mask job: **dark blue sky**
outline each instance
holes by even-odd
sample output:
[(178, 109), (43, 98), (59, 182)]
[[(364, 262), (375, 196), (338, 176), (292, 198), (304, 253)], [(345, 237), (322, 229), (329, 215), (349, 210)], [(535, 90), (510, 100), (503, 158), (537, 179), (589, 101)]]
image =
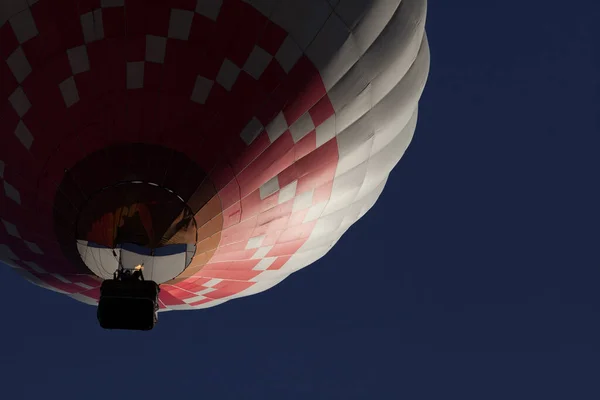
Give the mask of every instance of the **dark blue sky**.
[(461, 1), (429, 1), (428, 31), (432, 55), (432, 71), (421, 105), (420, 120), (413, 143), (391, 177), (378, 205), (348, 232), (328, 256), (265, 293), (204, 311), (162, 313), (158, 327), (147, 334), (102, 331), (96, 324), (95, 309), (27, 283), (5, 267), (0, 269), (0, 302), (5, 305), (0, 326), (0, 397), (8, 399), (120, 399), (124, 398), (299, 399), (595, 399), (599, 398), (600, 314), (598, 252), (599, 203), (598, 59), (598, 2), (526, 1), (511, 3), (495, 1), (465, 0)]

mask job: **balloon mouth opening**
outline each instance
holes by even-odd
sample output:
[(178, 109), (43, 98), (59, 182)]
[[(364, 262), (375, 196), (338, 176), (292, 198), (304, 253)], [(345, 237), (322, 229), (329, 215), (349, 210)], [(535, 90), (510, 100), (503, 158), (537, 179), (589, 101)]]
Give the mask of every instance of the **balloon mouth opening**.
[(81, 209), (77, 219), (77, 240), (84, 240), (94, 242), (104, 246), (114, 248), (121, 244), (130, 243), (151, 249), (155, 249), (169, 245), (186, 243), (193, 244), (197, 241), (197, 228), (193, 212), (182, 198), (169, 189), (152, 182), (133, 181), (131, 182), (121, 182), (115, 185), (103, 188), (90, 197)]
[(78, 215), (76, 236), (78, 252), (85, 265), (96, 275), (104, 279), (109, 279), (117, 269), (136, 270), (143, 270), (146, 277), (160, 283), (174, 279), (189, 266), (196, 252), (197, 228), (193, 212), (181, 197), (169, 189), (152, 182), (130, 181), (103, 188), (88, 199)]

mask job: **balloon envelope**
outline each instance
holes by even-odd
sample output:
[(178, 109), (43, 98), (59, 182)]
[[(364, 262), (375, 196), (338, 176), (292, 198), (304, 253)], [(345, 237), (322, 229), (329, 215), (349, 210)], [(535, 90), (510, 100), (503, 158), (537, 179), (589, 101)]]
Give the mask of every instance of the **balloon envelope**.
[(170, 0), (150, 2), (139, 0), (3, 0), (0, 6), (0, 98), (6, 99), (0, 106), (0, 258), (33, 283), (91, 304), (97, 304), (101, 280), (112, 277), (119, 264), (127, 268), (143, 267), (145, 276), (161, 284), (160, 305), (162, 310), (205, 308), (267, 289), (326, 254), (349, 227), (375, 205), (389, 174), (409, 145), (416, 125), (418, 103), (429, 71), (429, 51), (424, 31), (426, 0)]

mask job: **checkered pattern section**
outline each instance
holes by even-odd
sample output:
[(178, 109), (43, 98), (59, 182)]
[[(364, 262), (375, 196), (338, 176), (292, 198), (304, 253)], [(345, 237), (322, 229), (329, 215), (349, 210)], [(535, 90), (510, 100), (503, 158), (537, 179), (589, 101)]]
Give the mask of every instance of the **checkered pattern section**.
[[(224, 285), (196, 295), (216, 299), (253, 284), (249, 280), (268, 267), (255, 257), (269, 246), (270, 268), (275, 268), (298, 247), (308, 231), (294, 238), (288, 232), (304, 222), (293, 203), (296, 194), (287, 189), (289, 200), (279, 203), (275, 191), (269, 198), (261, 199), (260, 194), (263, 182), (294, 166), (295, 162), (316, 148), (316, 128), (322, 115), (331, 116), (333, 112), (315, 68), (285, 31), (241, 1), (219, 2), (174, 2), (148, 6), (139, 1), (98, 1), (56, 2), (42, 0), (17, 12), (0, 29), (2, 40), (2, 88), (9, 104), (3, 108), (3, 142), (18, 152), (5, 160), (7, 180), (3, 180), (6, 208), (18, 210), (13, 222), (3, 220), (5, 251), (22, 268), (50, 286), (68, 293), (80, 293), (86, 289), (71, 279), (44, 274), (46, 270), (57, 271), (55, 265), (68, 266), (58, 250), (49, 240), (47, 254), (36, 240), (43, 236), (21, 228), (22, 224), (35, 228), (35, 217), (25, 215), (37, 206), (41, 197), (52, 199), (64, 169), (93, 149), (109, 145), (117, 138), (136, 141), (147, 126), (160, 126), (147, 140), (169, 145), (162, 132), (185, 123), (192, 123), (196, 131), (219, 128), (223, 141), (212, 146), (226, 148), (227, 160), (215, 160), (206, 169), (214, 171), (216, 181), (223, 181), (219, 197), (224, 208), (225, 224), (221, 242), (212, 259), (201, 272), (202, 279), (215, 278), (247, 283)], [(248, 244), (236, 240), (266, 234), (263, 245), (247, 256), (246, 267), (230, 270), (231, 265), (243, 260), (239, 255), (228, 256), (234, 247)], [(179, 148), (195, 159), (207, 159), (205, 152), (192, 148), (197, 140), (188, 129), (178, 135)], [(19, 176), (19, 158), (38, 163), (27, 165), (33, 178), (43, 177), (41, 187), (28, 185), (27, 177)], [(318, 177), (309, 178), (307, 169), (296, 172), (307, 188), (319, 184)], [(283, 129), (276, 138), (265, 130), (275, 115)], [(82, 148), (81, 133), (90, 134), (87, 147)], [(279, 222), (262, 223), (271, 214), (277, 214)], [(192, 112), (200, 114), (192, 122), (183, 119)], [(95, 299), (98, 293), (91, 289), (85, 294)], [(297, 96), (302, 86), (309, 95)], [(57, 127), (48, 135), (48, 125)], [(223, 168), (215, 168), (216, 163), (226, 163)], [(56, 262), (51, 262), (48, 256), (54, 253)], [(112, 107), (106, 102), (114, 99), (116, 104)], [(52, 159), (46, 167), (41, 160)]]
[[(167, 0), (153, 3), (142, 0), (5, 0), (0, 8), (0, 100), (0, 144), (0, 173), (2, 188), (0, 199), (0, 257), (40, 285), (73, 295), (76, 299), (93, 303), (99, 298), (99, 280), (75, 272), (54, 239), (56, 230), (70, 230), (60, 217), (74, 210), (56, 210), (54, 200), (65, 171), (93, 152), (115, 144), (144, 142), (171, 148), (185, 154), (211, 176), (221, 212), (199, 224), (197, 251), (190, 268), (197, 267), (193, 275), (162, 286), (161, 307), (172, 309), (212, 306), (240, 295), (263, 289), (324, 254), (346, 229), (369, 209), (381, 192), (387, 176), (405, 149), (416, 120), (416, 106), (428, 69), (427, 42), (423, 35), (425, 0), (393, 0), (389, 2), (309, 0), (284, 4), (274, 0)], [(409, 20), (415, 29), (402, 29)]]

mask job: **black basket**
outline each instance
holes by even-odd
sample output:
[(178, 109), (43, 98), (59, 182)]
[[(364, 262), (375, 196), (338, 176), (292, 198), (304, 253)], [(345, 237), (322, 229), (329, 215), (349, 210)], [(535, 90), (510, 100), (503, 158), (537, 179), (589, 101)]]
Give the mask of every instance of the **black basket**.
[(155, 326), (157, 319), (159, 286), (155, 282), (151, 281), (127, 280), (128, 281), (110, 280), (105, 280), (101, 287), (101, 293), (98, 307), (97, 316), (99, 322), (102, 328), (107, 329), (142, 330), (150, 330)]

